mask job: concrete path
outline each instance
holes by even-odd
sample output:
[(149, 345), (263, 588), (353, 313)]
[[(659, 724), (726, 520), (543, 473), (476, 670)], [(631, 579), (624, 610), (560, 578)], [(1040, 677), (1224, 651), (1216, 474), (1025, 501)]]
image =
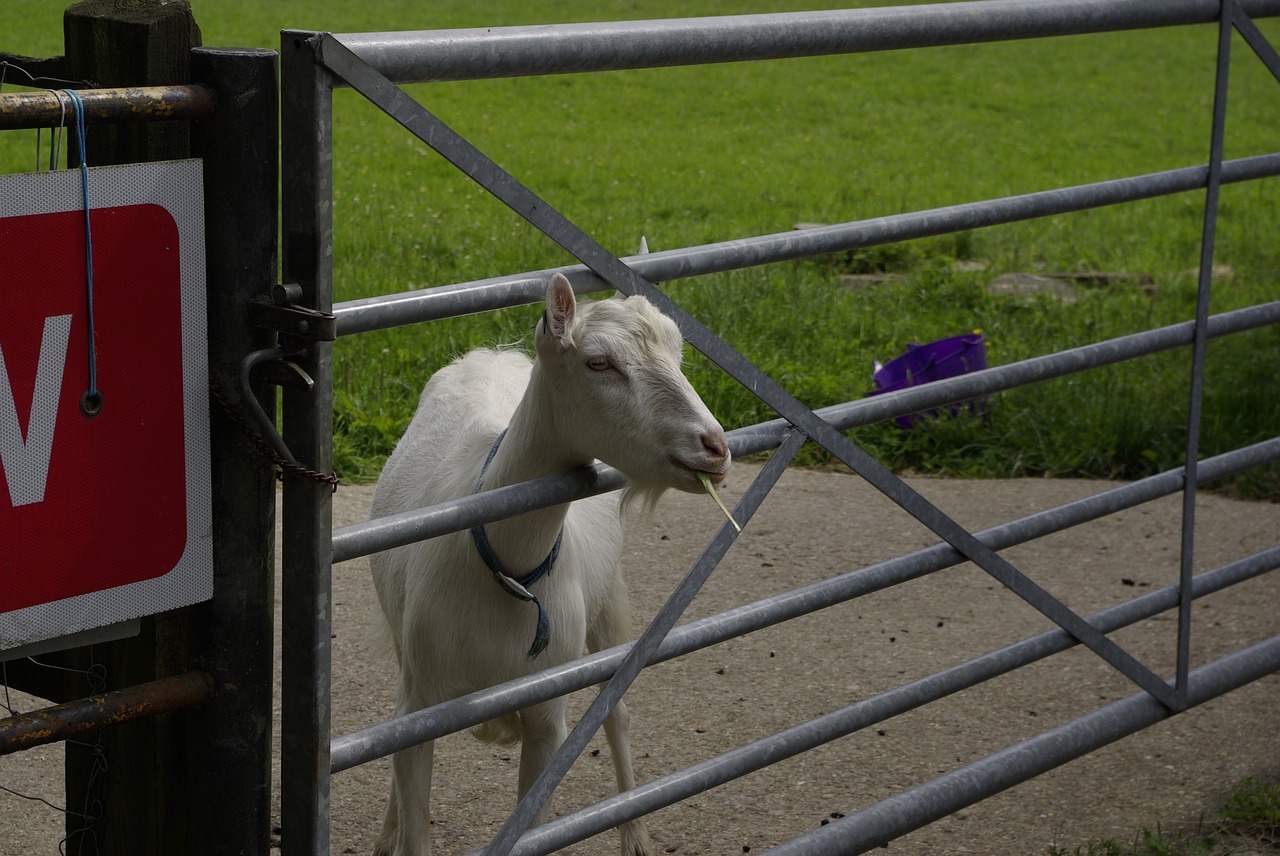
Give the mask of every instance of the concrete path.
[[(647, 781), (1049, 628), (1047, 621), (980, 570), (966, 564), (648, 670), (629, 694), (639, 778)], [(686, 856), (756, 852), (1137, 691), (1135, 686), (1089, 652), (1075, 649), (651, 815), (649, 825), (662, 850)], [(889, 850), (912, 854), (1039, 854), (1103, 836), (1130, 841), (1142, 826), (1173, 828), (1211, 814), (1241, 777), (1280, 777), (1280, 676), (1271, 676), (894, 841)], [(937, 539), (856, 477), (842, 472), (794, 471), (788, 473), (682, 620), (696, 618), (936, 543)], [(1083, 615), (1177, 580), (1181, 499), (1174, 497), (1005, 553), (1011, 562)], [(497, 831), (514, 801), (518, 752), (457, 735), (438, 742), (434, 804), (436, 854), (465, 853)], [(344, 734), (389, 717), (393, 704), (395, 668), (373, 654), (367, 638), (375, 608), (365, 560), (335, 568), (334, 730)], [(633, 525), (625, 562), (639, 629), (654, 614), (723, 519), (705, 495), (668, 495), (652, 518)], [(970, 481), (918, 479), (911, 484), (969, 528), (991, 525), (1097, 492), (1107, 485), (1071, 480)], [(1192, 660), (1197, 665), (1280, 632), (1280, 574), (1276, 573), (1196, 602)], [(1280, 504), (1239, 502), (1203, 494), (1197, 517), (1197, 567), (1206, 569), (1280, 541)], [(332, 793), (332, 854), (369, 853), (385, 804), (390, 765), (385, 760), (335, 776)], [(63, 818), (43, 805), (0, 792), (0, 855), (56, 854)], [(57, 747), (0, 759), (0, 785), (63, 804)], [(612, 773), (601, 735), (558, 791), (555, 808), (566, 813), (612, 793)], [(1172, 673), (1176, 620), (1164, 614), (1112, 637), (1163, 675)], [(336, 525), (366, 519), (371, 487), (343, 487), (337, 495)], [(581, 854), (616, 853), (616, 836), (612, 832), (566, 851)], [(723, 492), (730, 498), (742, 491), (757, 467), (738, 464)], [(579, 713), (591, 695), (583, 692), (573, 703)]]

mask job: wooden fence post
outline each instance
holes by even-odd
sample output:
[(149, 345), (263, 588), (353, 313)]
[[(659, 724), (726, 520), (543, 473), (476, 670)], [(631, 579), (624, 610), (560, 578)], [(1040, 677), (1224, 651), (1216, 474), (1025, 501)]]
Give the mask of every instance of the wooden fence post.
[[(75, 80), (91, 80), (104, 87), (179, 84), (190, 83), (191, 49), (201, 45), (201, 34), (188, 0), (85, 0), (68, 7), (64, 13), (65, 77)], [(189, 128), (187, 122), (152, 122), (96, 127), (87, 140), (89, 165), (140, 162), (181, 158), (189, 156)]]
[[(188, 823), (185, 853), (267, 855), (271, 828), (271, 742), (274, 659), (274, 518), (276, 484), (271, 463), (247, 438), (238, 421), (215, 400), (210, 404), (215, 558), (215, 600), (189, 609), (191, 665), (213, 674), (217, 690), (213, 703), (186, 715), (186, 759), (192, 769), (201, 769), (200, 801), (187, 800)], [(219, 108), (212, 118), (193, 125), (192, 152), (204, 160), (210, 377), (228, 403), (245, 413), (237, 383), (240, 362), (249, 352), (275, 344), (275, 333), (250, 327), (248, 309), (251, 299), (267, 295), (277, 282), (278, 174), (277, 52), (269, 50), (199, 48), (193, 52), (193, 77), (219, 92)], [(275, 413), (275, 388), (265, 384), (254, 391), (267, 413)]]

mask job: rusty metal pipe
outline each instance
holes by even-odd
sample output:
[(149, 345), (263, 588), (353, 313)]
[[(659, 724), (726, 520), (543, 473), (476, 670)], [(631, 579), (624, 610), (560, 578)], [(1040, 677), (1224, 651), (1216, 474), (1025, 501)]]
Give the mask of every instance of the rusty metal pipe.
[[(200, 85), (167, 85), (76, 90), (84, 104), (88, 124), (204, 119), (212, 115), (216, 106), (216, 94), (213, 89)], [(69, 126), (74, 125), (74, 112), (68, 97), (52, 90), (0, 94), (0, 130)]]
[(0, 720), (0, 756), (98, 731), (113, 725), (205, 704), (214, 697), (213, 677), (203, 671), (191, 671), (123, 689), (100, 694), (22, 714)]

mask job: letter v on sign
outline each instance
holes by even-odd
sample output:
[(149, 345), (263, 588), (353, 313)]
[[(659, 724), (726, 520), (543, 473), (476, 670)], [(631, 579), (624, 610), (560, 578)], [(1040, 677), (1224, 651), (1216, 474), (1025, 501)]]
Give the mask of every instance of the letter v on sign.
[(11, 379), (0, 348), (0, 459), (12, 504), (16, 507), (41, 502), (44, 498), (52, 451), (63, 372), (66, 362), (72, 315), (59, 315), (45, 318), (34, 386), (24, 435), (20, 422)]

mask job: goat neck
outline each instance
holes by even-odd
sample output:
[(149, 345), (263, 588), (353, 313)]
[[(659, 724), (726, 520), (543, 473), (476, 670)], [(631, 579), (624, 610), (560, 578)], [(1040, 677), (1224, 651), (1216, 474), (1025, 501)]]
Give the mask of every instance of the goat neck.
[[(483, 489), (491, 489), (515, 484), (590, 464), (593, 460), (561, 437), (548, 406), (547, 383), (535, 362), (526, 391), (512, 418), (505, 435), (483, 479)], [(558, 537), (565, 521), (568, 505), (562, 504), (486, 524), (485, 531), (497, 556), (513, 575), (523, 575), (543, 561)]]

